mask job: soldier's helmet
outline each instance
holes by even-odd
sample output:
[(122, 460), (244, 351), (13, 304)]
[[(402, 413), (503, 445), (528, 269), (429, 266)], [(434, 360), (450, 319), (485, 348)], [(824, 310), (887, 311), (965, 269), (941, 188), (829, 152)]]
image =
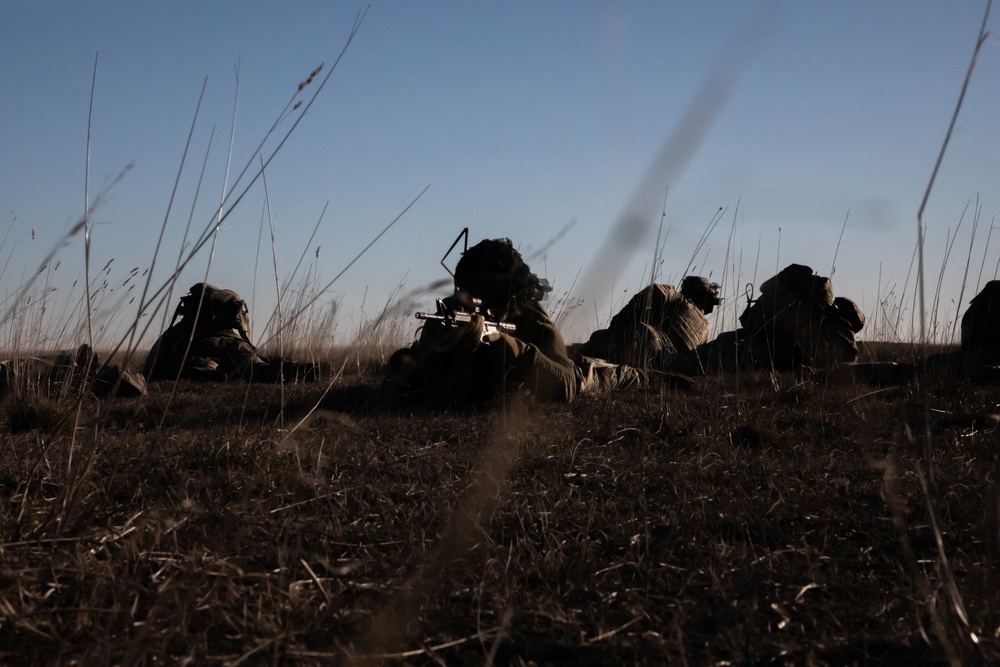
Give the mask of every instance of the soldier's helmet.
[(699, 276), (687, 276), (682, 280), (680, 293), (706, 314), (712, 313), (715, 307), (720, 305), (722, 300), (718, 295), (719, 285)]
[(548, 283), (535, 275), (508, 238), (482, 241), (464, 252), (455, 269), (454, 275), (456, 291), (464, 292), (481, 300), (498, 315), (504, 312), (513, 313), (529, 303), (540, 301), (551, 288)]

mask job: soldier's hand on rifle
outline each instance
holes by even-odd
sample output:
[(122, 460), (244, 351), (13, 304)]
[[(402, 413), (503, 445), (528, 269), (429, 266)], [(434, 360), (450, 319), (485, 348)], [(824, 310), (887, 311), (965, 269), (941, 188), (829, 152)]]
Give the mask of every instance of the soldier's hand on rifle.
[(495, 344), (500, 341), (508, 337), (509, 335), (503, 332), (499, 331), (494, 331), (488, 332), (484, 331), (484, 333), (481, 339), (483, 343), (490, 344)]
[(462, 352), (471, 353), (479, 346), (482, 340), (485, 322), (481, 314), (473, 314), (468, 322), (446, 323), (433, 320), (427, 321), (423, 327), (418, 347), (423, 357), (433, 354), (448, 352)]

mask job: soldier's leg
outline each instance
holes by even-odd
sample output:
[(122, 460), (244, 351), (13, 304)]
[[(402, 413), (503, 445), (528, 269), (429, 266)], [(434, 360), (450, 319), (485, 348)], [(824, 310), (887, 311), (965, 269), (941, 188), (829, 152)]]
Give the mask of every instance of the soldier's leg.
[(631, 366), (615, 364), (599, 359), (588, 357), (581, 357), (576, 363), (577, 368), (578, 394), (597, 393), (603, 393), (616, 390), (642, 386), (644, 378), (642, 372)]

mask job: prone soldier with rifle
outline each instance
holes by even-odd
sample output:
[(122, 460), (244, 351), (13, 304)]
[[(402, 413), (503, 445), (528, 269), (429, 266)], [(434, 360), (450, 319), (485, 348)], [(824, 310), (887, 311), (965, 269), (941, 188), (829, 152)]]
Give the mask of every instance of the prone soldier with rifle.
[[(380, 412), (403, 403), (424, 402), (440, 408), (483, 402), (523, 388), (543, 400), (571, 401), (577, 392), (576, 369), (566, 350), (563, 338), (542, 305), (541, 300), (550, 287), (532, 272), (509, 239), (492, 239), (465, 249), (453, 273), (455, 293), (437, 301), (437, 313), (418, 313), (417, 318), (423, 321), (418, 340), (411, 346), (397, 351), (390, 359), (388, 376), (374, 391), (369, 400), (369, 411)], [(469, 231), (465, 229), (446, 254), (445, 259), (463, 237), (467, 240)]]

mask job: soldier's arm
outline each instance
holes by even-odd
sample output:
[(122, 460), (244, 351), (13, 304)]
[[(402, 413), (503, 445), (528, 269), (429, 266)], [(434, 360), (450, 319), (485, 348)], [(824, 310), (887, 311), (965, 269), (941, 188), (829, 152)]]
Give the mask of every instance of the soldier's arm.
[(503, 334), (502, 338), (514, 360), (512, 368), (522, 383), (541, 400), (571, 401), (575, 398), (577, 386), (575, 365), (568, 355), (563, 337), (544, 311), (540, 311), (537, 317), (532, 318), (526, 323), (518, 322), (518, 331), (512, 335)]

